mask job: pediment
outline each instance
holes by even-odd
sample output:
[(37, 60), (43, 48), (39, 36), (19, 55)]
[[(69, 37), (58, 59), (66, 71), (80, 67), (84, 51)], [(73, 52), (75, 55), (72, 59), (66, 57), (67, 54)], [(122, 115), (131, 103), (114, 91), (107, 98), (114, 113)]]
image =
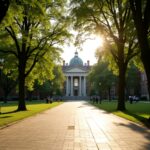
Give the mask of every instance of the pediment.
[(64, 72), (75, 73), (85, 73), (86, 71), (80, 68), (71, 68), (67, 70)]

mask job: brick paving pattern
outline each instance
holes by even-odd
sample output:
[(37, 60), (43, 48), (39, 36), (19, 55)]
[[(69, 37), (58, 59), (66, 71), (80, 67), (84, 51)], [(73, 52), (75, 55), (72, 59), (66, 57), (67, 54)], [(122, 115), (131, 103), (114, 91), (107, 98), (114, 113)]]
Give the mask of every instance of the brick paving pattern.
[(23, 120), (17, 123), (6, 128), (0, 130), (0, 150), (150, 150), (150, 130), (134, 123), (113, 115), (106, 112), (98, 109), (90, 105), (84, 101), (75, 101), (73, 102), (66, 102), (59, 106), (29, 118)]

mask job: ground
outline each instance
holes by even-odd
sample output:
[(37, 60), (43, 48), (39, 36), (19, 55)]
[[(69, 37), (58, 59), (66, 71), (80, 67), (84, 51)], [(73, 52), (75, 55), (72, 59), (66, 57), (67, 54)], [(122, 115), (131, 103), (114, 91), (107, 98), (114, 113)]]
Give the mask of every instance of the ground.
[(106, 112), (107, 111), (100, 110), (84, 101), (73, 101), (71, 102), (66, 102), (59, 106), (32, 117), (23, 120), (9, 127), (0, 130), (0, 150), (28, 150), (26, 149), (35, 150), (105, 150), (150, 150), (150, 130), (147, 128), (134, 123), (127, 120)]

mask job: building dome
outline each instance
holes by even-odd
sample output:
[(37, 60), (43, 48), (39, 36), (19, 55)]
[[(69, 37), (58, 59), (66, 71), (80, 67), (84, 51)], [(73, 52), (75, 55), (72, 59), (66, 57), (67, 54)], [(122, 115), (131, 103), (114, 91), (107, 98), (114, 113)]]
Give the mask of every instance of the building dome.
[(80, 66), (78, 65), (83, 66), (83, 62), (81, 58), (78, 57), (78, 52), (75, 52), (75, 56), (70, 60), (70, 66)]

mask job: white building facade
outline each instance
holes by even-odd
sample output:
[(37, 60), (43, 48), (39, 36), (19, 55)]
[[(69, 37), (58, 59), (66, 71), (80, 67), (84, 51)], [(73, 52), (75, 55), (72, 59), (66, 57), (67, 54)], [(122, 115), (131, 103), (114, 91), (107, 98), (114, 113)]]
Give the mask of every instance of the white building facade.
[(71, 59), (69, 65), (64, 63), (66, 62), (64, 60), (63, 65), (63, 72), (66, 78), (65, 84), (64, 87), (64, 94), (67, 99), (71, 99), (75, 98), (78, 99), (87, 97), (87, 76), (90, 69), (89, 61), (86, 62), (88, 63), (83, 64), (83, 62), (81, 58), (79, 58), (78, 53), (79, 52), (75, 52), (75, 56)]

